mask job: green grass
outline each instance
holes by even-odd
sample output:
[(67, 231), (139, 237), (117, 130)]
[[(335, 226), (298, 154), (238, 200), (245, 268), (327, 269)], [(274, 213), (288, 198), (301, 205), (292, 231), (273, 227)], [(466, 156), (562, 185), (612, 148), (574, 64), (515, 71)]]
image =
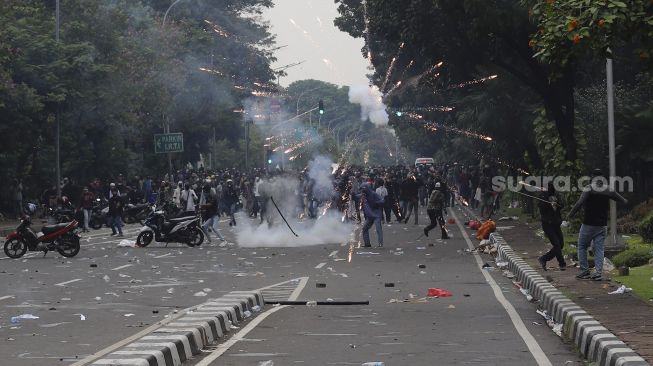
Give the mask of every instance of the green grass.
[(614, 277), (615, 280), (623, 284), (627, 287), (631, 287), (636, 295), (645, 300), (653, 299), (653, 282), (651, 279), (653, 276), (653, 266), (649, 265), (639, 266), (641, 267), (630, 268), (630, 276), (620, 276)]

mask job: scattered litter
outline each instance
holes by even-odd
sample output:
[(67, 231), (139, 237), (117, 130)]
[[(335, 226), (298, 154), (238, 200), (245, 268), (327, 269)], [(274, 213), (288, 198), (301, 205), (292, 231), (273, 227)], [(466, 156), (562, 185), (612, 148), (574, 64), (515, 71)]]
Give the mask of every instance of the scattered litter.
[(132, 241), (124, 239), (119, 242), (117, 246), (120, 247), (132, 247), (132, 248), (136, 247), (136, 241)]
[(173, 294), (175, 290), (174, 288), (170, 288), (165, 291), (169, 294)]
[(255, 306), (253, 306), (252, 309), (253, 312), (259, 312), (261, 311), (261, 307), (257, 305)]
[(555, 334), (560, 337), (562, 337), (562, 323), (556, 323), (553, 327), (552, 329)]
[(513, 273), (508, 270), (507, 270), (503, 271), (504, 278), (505, 277), (511, 280), (516, 277), (514, 273)]
[(259, 362), (258, 366), (274, 366), (274, 364), (272, 360), (269, 360), (265, 361)]
[(614, 264), (612, 263), (610, 259), (606, 257), (605, 259), (604, 257), (603, 267), (604, 271), (610, 272), (614, 270), (616, 268)]
[(159, 310), (152, 310), (153, 315), (154, 314), (158, 314), (159, 312)]
[(136, 314), (130, 313), (126, 314), (124, 314), (124, 317), (131, 317), (135, 315)]
[(622, 294), (627, 293), (632, 291), (632, 288), (626, 287), (625, 285), (621, 285), (619, 288), (613, 291), (608, 293), (609, 294)]
[(366, 362), (361, 365), (363, 366), (385, 366), (385, 363), (383, 362), (376, 361), (374, 362)]
[(307, 301), (306, 304), (307, 307), (313, 307), (317, 306), (317, 301)]
[(107, 275), (106, 274), (103, 278), (104, 281), (108, 283), (109, 281), (110, 283), (110, 277)]
[(42, 328), (52, 328), (61, 325), (70, 323), (68, 322), (59, 322), (61, 323), (56, 323), (46, 324), (38, 325)]
[(357, 255), (378, 255), (381, 253), (371, 252), (356, 252)]
[(15, 323), (14, 324), (18, 323), (22, 320), (30, 320), (39, 319), (39, 317), (31, 314), (22, 314), (22, 315), (11, 317), (11, 323)]
[(93, 263), (89, 265), (91, 266), (89, 267), (93, 268), (97, 268), (97, 264)]
[(417, 250), (424, 250), (427, 248), (425, 247), (416, 247)]
[(198, 291), (200, 292), (197, 292), (193, 295), (197, 297), (202, 297), (207, 296), (207, 293), (202, 291)]
[(501, 217), (496, 221), (517, 221), (519, 218), (516, 216), (503, 216), (505, 217)]
[(78, 315), (80, 316), (80, 320), (83, 321), (87, 320), (86, 319), (85, 315), (81, 314), (75, 314), (73, 315)]
[(534, 321), (532, 322), (534, 325), (541, 326), (544, 324), (542, 323), (540, 323), (538, 322)]
[(504, 261), (497, 261), (495, 262), (498, 268), (502, 269), (506, 268), (509, 264), (508, 262)]
[(252, 315), (251, 311), (247, 310), (244, 313), (245, 318), (248, 318), (252, 316)]
[(464, 297), (469, 297), (472, 295), (468, 294), (463, 294)]
[(453, 309), (456, 308), (455, 305), (452, 304), (448, 306), (449, 309)]
[(385, 283), (384, 286), (387, 287), (395, 287), (395, 284), (393, 283)]
[(316, 283), (316, 287), (319, 288), (326, 288), (326, 283)]
[(420, 275), (421, 273), (423, 275), (428, 273), (424, 271), (420, 271)]
[(209, 288), (205, 288), (204, 287), (203, 292), (209, 293), (213, 290)]
[(420, 265), (419, 263), (418, 268), (422, 268), (422, 269), (427, 267), (425, 266), (427, 265), (421, 264)]
[(450, 292), (444, 289), (438, 288), (429, 288), (427, 294), (428, 297), (449, 297), (454, 295)]
[(94, 298), (96, 301), (100, 301), (101, 299), (102, 298), (98, 296)]
[(520, 292), (526, 297), (527, 301), (531, 302), (535, 299), (530, 294), (528, 290), (521, 287), (520, 288)]

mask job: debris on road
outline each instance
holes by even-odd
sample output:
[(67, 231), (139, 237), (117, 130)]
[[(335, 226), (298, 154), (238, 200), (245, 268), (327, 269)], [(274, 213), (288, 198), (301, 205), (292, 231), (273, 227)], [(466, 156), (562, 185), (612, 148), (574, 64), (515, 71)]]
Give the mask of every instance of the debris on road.
[(120, 247), (129, 247), (134, 248), (136, 247), (136, 243), (137, 242), (124, 239), (119, 242), (117, 246)]
[(632, 291), (632, 288), (626, 287), (625, 285), (621, 285), (620, 287), (613, 291), (608, 293), (609, 294), (622, 294), (627, 293)]
[(393, 283), (386, 283), (385, 282), (384, 287), (395, 287), (395, 284)]
[(424, 269), (422, 268), (426, 268), (426, 265), (422, 264), (419, 264), (418, 267), (419, 268)]
[(326, 283), (316, 283), (316, 288), (326, 288)]
[(438, 288), (429, 288), (427, 294), (428, 297), (450, 297), (454, 295), (450, 292), (444, 289)]
[(31, 314), (22, 314), (22, 315), (11, 317), (11, 323), (15, 324), (20, 322), (22, 320), (30, 320), (39, 319), (39, 317)]

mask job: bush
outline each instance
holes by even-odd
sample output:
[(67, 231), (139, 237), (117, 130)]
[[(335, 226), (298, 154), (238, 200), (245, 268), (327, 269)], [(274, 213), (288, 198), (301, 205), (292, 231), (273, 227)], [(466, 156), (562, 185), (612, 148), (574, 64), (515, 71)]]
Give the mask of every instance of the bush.
[(626, 215), (617, 219), (617, 228), (619, 233), (628, 234), (634, 234), (639, 233), (638, 227), (640, 222), (653, 212), (653, 200), (648, 200), (637, 205)]
[(653, 242), (653, 213), (651, 213), (647, 216), (639, 223), (638, 228), (639, 233), (642, 237), (644, 242), (651, 243)]
[(644, 245), (630, 248), (616, 255), (612, 259), (612, 261), (616, 267), (626, 266), (629, 267), (636, 267), (644, 265), (648, 263), (651, 258), (653, 258), (653, 247)]

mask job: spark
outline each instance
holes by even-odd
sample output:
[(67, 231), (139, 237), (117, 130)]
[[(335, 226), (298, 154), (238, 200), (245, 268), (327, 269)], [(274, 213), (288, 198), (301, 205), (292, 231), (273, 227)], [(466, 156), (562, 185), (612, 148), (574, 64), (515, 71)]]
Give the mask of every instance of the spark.
[(453, 84), (448, 86), (445, 90), (450, 90), (454, 89), (463, 88), (472, 85), (484, 83), (484, 82), (498, 78), (498, 75), (493, 75), (486, 77), (457, 84)]
[(388, 97), (389, 96), (401, 86), (402, 82), (403, 81), (399, 81), (385, 94), (384, 99)]
[(214, 32), (218, 34), (220, 36), (225, 38), (229, 38), (229, 34), (221, 27), (210, 21), (205, 19), (204, 22), (212, 26)]
[(217, 75), (223, 76), (225, 75), (221, 72), (217, 70), (200, 67), (199, 70), (202, 71)]
[(400, 57), (402, 49), (403, 49), (405, 44), (406, 43), (402, 42), (399, 47), (399, 48), (395, 57), (393, 57), (386, 73), (385, 79), (380, 89), (382, 92), (385, 90), (388, 83), (394, 70), (396, 63), (397, 59)]
[(368, 14), (367, 4), (367, 0), (363, 0), (364, 19), (365, 29), (364, 31), (368, 50), (367, 55), (368, 60), (370, 69), (374, 69), (372, 57), (371, 47), (370, 30), (369, 24), (370, 22)]
[[(435, 132), (439, 129), (465, 136), (470, 138), (474, 138), (488, 142), (492, 142), (494, 138), (479, 133), (462, 129), (431, 121), (424, 121), (423, 127), (431, 132)], [(410, 113), (408, 115), (412, 118), (416, 120), (423, 119), (423, 117), (421, 118), (412, 117)]]

